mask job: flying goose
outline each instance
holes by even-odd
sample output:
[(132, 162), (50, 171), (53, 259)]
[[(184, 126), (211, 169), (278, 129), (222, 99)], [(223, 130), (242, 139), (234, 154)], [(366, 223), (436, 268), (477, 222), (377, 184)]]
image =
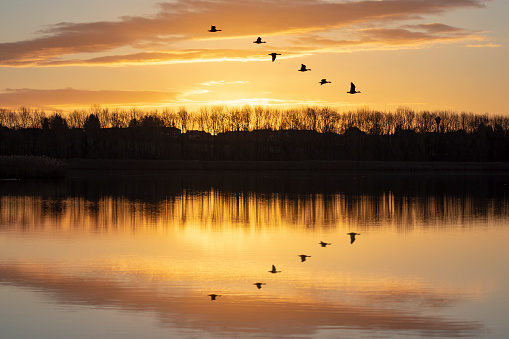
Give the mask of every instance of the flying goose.
[(258, 37), (253, 43), (259, 44), (263, 43), (267, 43), (264, 41), (263, 42), (261, 37)]
[(325, 80), (327, 79), (322, 79), (319, 83), (321, 84), (319, 85), (328, 84), (326, 83), (330, 83), (332, 82)]
[(302, 64), (301, 63), (301, 67), (298, 71), (302, 72), (311, 71), (311, 69), (306, 68), (306, 65)]
[(350, 94), (361, 93), (360, 91), (356, 91), (355, 88), (355, 84), (354, 86), (353, 82), (351, 82), (351, 87), (349, 92), (346, 92)]
[(282, 55), (278, 53), (274, 53), (275, 52), (267, 54), (272, 56), (272, 61), (273, 63), (276, 59), (277, 54), (278, 55)]
[(221, 31), (220, 29), (216, 29), (216, 26), (212, 25), (211, 24), (211, 29), (207, 31), (212, 32), (216, 32)]
[(301, 262), (307, 261), (306, 260), (307, 257), (312, 257), (308, 255), (300, 254), (302, 255), (297, 255), (301, 258)]

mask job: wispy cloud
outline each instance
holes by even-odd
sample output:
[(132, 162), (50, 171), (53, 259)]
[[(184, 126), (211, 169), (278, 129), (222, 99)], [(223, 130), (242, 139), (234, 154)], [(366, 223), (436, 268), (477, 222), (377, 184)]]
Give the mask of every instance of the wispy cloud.
[(426, 31), (430, 33), (446, 33), (459, 32), (466, 31), (466, 30), (459, 28), (439, 23), (427, 23), (429, 24), (411, 25), (407, 25), (406, 27), (411, 29), (422, 30)]
[(43, 66), (73, 66), (86, 65), (109, 66), (132, 64), (180, 63), (197, 62), (224, 61), (222, 60), (239, 61), (268, 60), (268, 56), (257, 54), (253, 51), (232, 49), (186, 49), (186, 50), (143, 52), (130, 54), (101, 56), (87, 59), (69, 59), (65, 60), (51, 59), (39, 62), (38, 65)]
[(487, 43), (485, 44), (472, 44), (466, 45), (466, 47), (475, 48), (484, 48), (488, 47), (489, 48), (493, 48), (502, 47), (502, 45), (501, 44)]
[(31, 89), (7, 89), (3, 92), (0, 92), (0, 101), (3, 107), (18, 107), (21, 102), (24, 106), (35, 107), (44, 107), (46, 103), (51, 102), (53, 106), (88, 106), (94, 103), (98, 103), (112, 105), (124, 105), (133, 106), (147, 104), (163, 104), (173, 102), (180, 93), (174, 92), (152, 91), (122, 91), (100, 90), (96, 91), (67, 88), (65, 89), (53, 89), (49, 90)]
[(301, 47), (300, 52), (317, 53), (323, 51), (350, 51), (356, 49), (376, 49), (393, 48), (394, 46), (407, 47), (416, 47), (426, 45), (433, 43), (448, 43), (467, 40), (470, 41), (478, 41), (486, 39), (482, 35), (463, 29), (440, 24), (424, 24), (426, 25), (407, 26), (391, 28), (365, 28), (357, 30), (355, 39), (335, 39), (322, 36), (318, 34), (305, 35), (293, 40), (294, 44)]
[[(439, 23), (424, 24), (391, 29), (366, 31), (361, 28), (369, 24), (380, 23), (387, 25), (397, 25), (408, 19), (421, 19), (428, 15), (437, 15), (461, 8), (482, 8), (487, 0), (411, 0), (330, 2), (318, 0), (282, 0), (278, 1), (238, 0), (177, 0), (159, 4), (159, 13), (148, 17), (137, 16), (121, 17), (117, 20), (83, 23), (64, 22), (45, 27), (34, 39), (0, 44), (0, 66), (35, 66), (84, 65), (91, 64), (112, 65), (123, 63), (187, 62), (191, 60), (217, 60), (223, 58), (241, 59), (246, 58), (258, 59), (250, 44), (244, 49), (206, 49), (199, 46), (207, 38), (231, 38), (265, 36), (295, 36), (331, 32), (342, 34), (341, 29), (347, 28), (357, 36), (351, 43), (365, 43), (366, 36), (380, 44), (392, 44), (399, 39), (407, 44), (456, 39), (468, 40), (473, 36), (468, 31)], [(195, 48), (183, 51), (176, 46), (181, 42), (196, 44)], [(133, 48), (133, 53), (118, 55), (117, 48)], [(216, 33), (208, 33), (209, 25), (216, 25), (223, 31)]]
[(243, 84), (248, 82), (249, 81), (244, 81), (238, 80), (240, 81), (230, 81), (221, 80), (217, 81), (209, 81), (202, 83), (202, 85), (207, 86), (221, 85), (234, 84)]
[(459, 29), (453, 33), (440, 34), (425, 32), (427, 31), (417, 31), (400, 28), (394, 28), (390, 29), (367, 29), (362, 31), (362, 38), (359, 42), (359, 44), (366, 43), (382, 43), (388, 45), (415, 45), (433, 42), (448, 42), (458, 40), (463, 40), (468, 37), (470, 39), (479, 39), (481, 38), (464, 30)]

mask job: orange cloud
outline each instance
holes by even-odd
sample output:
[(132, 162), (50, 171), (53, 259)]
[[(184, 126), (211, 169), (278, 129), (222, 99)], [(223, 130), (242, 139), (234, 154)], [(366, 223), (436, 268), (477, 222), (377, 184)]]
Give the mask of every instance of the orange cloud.
[(306, 51), (316, 53), (322, 50), (331, 51), (335, 50), (338, 51), (349, 49), (362, 48), (360, 49), (373, 48), (380, 49), (384, 46), (391, 48), (394, 46), (420, 46), (435, 43), (445, 43), (463, 40), (483, 40), (484, 38), (473, 32), (463, 29), (436, 23), (431, 24), (415, 25), (395, 28), (370, 28), (360, 29), (357, 31), (358, 39), (332, 39), (323, 37), (317, 34), (300, 37), (292, 41), (298, 46), (302, 46), (300, 52)]
[(24, 106), (33, 107), (44, 107), (49, 101), (54, 106), (65, 106), (69, 105), (86, 106), (95, 103), (114, 105), (123, 105), (132, 106), (146, 104), (168, 103), (174, 101), (179, 93), (175, 92), (149, 91), (114, 91), (102, 90), (96, 91), (67, 88), (68, 89), (37, 90), (39, 89), (7, 89), (4, 93), (0, 92), (0, 101), (3, 107), (18, 108), (22, 102)]
[(461, 32), (466, 30), (459, 28), (439, 23), (428, 23), (430, 24), (410, 25), (406, 26), (406, 27), (420, 30), (424, 30), (430, 33), (442, 33)]
[(401, 28), (396, 28), (392, 29), (367, 29), (362, 31), (363, 38), (361, 42), (370, 42), (382, 43), (387, 45), (402, 44), (410, 45), (415, 44), (435, 42), (445, 42), (463, 39), (468, 36), (471, 39), (477, 38), (473, 35), (461, 30), (452, 34), (431, 34), (427, 32), (409, 30)]
[(492, 48), (502, 47), (502, 45), (500, 44), (486, 43), (488, 44), (480, 44), (470, 45), (466, 45), (466, 47), (475, 48), (483, 48), (487, 47)]
[[(225, 60), (236, 61), (259, 60), (270, 60), (266, 53), (262, 53), (248, 50), (226, 49), (189, 49), (185, 50), (162, 52), (144, 52), (129, 54), (104, 56), (87, 59), (53, 60), (42, 62), (39, 65), (52, 66), (64, 66), (89, 65), (107, 65), (111, 66), (119, 64), (123, 65), (128, 64), (168, 63), (196, 62), (205, 61), (212, 61)], [(285, 57), (297, 54), (296, 53), (286, 52)]]
[[(226, 55), (230, 58), (250, 58), (253, 51), (235, 49), (228, 51), (196, 48), (183, 55), (175, 44), (181, 42), (198, 44), (205, 38), (229, 38), (265, 35), (305, 34), (323, 32), (329, 32), (333, 29), (348, 27), (355, 29), (356, 25), (385, 22), (389, 24), (430, 15), (441, 14), (455, 9), (467, 7), (483, 7), (486, 0), (411, 0), (332, 2), (309, 0), (258, 1), (254, 0), (241, 1), (233, 0), (214, 1), (200, 0), (178, 0), (160, 4), (157, 15), (144, 17), (138, 16), (121, 17), (117, 20), (85, 23), (61, 23), (50, 26), (39, 32), (40, 36), (34, 39), (0, 44), (0, 66), (31, 66), (99, 64), (171, 62), (186, 60), (218, 59)], [(387, 36), (406, 34), (405, 41), (423, 41), (437, 36), (432, 34), (452, 34), (458, 40), (463, 30), (439, 23), (412, 26), (431, 35), (403, 32), (372, 32), (369, 38), (383, 44), (387, 42)], [(132, 47), (136, 52), (126, 55), (116, 55), (114, 49)], [(214, 34), (206, 32), (210, 25), (217, 25), (222, 31)], [(89, 58), (68, 60), (70, 55), (89, 54)], [(110, 54), (98, 57), (93, 53)], [(463, 34), (463, 39), (469, 38), (469, 34)], [(357, 34), (367, 34), (362, 29)]]

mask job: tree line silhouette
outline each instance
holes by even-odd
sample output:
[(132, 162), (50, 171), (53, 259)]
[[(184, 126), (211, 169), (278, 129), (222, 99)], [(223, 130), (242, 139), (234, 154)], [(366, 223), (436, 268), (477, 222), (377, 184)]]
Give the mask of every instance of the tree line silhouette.
[(67, 114), (55, 113), (48, 116), (42, 111), (22, 107), (17, 110), (0, 109), (0, 155), (33, 155), (60, 158), (200, 160), (363, 160), (388, 161), (509, 161), (509, 117), (445, 111), (416, 111), (401, 106), (394, 112), (382, 112), (365, 108), (343, 113), (329, 107), (306, 107), (287, 109), (257, 106), (230, 107), (222, 106), (205, 106), (194, 112), (189, 112), (183, 107), (177, 110), (145, 111), (134, 108), (128, 110), (103, 108), (96, 105), (87, 110), (75, 110)]

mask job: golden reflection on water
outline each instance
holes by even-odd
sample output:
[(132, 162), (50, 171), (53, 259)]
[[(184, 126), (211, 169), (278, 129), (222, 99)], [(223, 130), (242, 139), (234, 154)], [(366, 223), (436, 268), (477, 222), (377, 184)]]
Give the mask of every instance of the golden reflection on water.
[[(124, 196), (102, 196), (96, 200), (74, 197), (54, 199), (37, 196), (0, 196), (0, 283), (42, 292), (50, 296), (58, 303), (100, 308), (155, 312), (162, 326), (197, 329), (215, 333), (230, 333), (266, 336), (295, 335), (312, 335), (322, 329), (373, 331), (385, 331), (420, 336), (475, 336), (485, 332), (485, 325), (480, 320), (455, 316), (454, 311), (500, 288), (489, 267), (482, 266), (475, 260), (492, 261), (494, 255), (486, 252), (487, 246), (502, 248), (501, 239), (471, 251), (472, 240), (488, 227), (506, 236), (499, 228), (507, 219), (509, 205), (496, 199), (485, 199), (481, 207), (473, 197), (426, 196), (402, 196), (387, 192), (377, 195), (319, 194), (301, 194), (245, 192), (233, 194), (212, 189), (204, 191), (186, 191), (155, 202), (129, 199)], [(352, 245), (346, 232), (362, 233)], [(283, 272), (274, 275), (268, 272), (273, 263)], [(469, 269), (459, 268), (461, 260), (471, 261)], [(207, 295), (211, 293), (222, 295), (212, 302)], [(298, 254), (312, 255), (304, 262), (300, 261)], [(333, 244), (324, 248), (317, 243), (323, 240)], [(252, 284), (259, 281), (266, 283), (260, 290)], [(471, 273), (471, 269), (479, 269), (486, 277)], [(468, 228), (474, 233), (457, 233)], [(451, 243), (452, 237), (463, 240)]]
[(501, 205), (495, 199), (482, 201), (485, 205), (481, 206), (469, 196), (463, 198), (430, 196), (425, 199), (417, 197), (396, 197), (391, 192), (377, 196), (361, 195), (353, 198), (340, 194), (329, 195), (315, 194), (292, 196), (281, 194), (262, 195), (258, 194), (224, 194), (219, 191), (212, 190), (207, 192), (191, 193), (183, 191), (181, 195), (155, 203), (133, 201), (123, 197), (106, 196), (94, 201), (76, 197), (54, 200), (28, 196), (0, 196), (0, 224), (23, 230), (39, 229), (47, 231), (54, 229), (60, 232), (97, 232), (128, 231), (139, 232), (143, 230), (177, 225), (181, 227), (198, 226), (204, 230), (219, 230), (224, 231), (230, 228), (259, 229), (333, 227), (343, 226), (370, 227), (381, 225), (385, 228), (410, 229), (447, 224), (449, 228), (458, 225), (465, 227), (484, 219), (496, 220), (505, 217), (509, 211), (509, 207), (506, 203)]

